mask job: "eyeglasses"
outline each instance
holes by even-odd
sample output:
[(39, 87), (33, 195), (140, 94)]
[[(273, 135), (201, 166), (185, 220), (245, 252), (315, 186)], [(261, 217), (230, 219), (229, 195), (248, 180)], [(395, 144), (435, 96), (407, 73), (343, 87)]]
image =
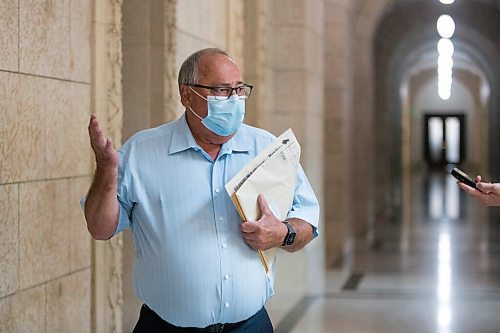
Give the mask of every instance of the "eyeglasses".
[(251, 94), (253, 89), (253, 85), (247, 84), (243, 84), (234, 88), (230, 87), (220, 86), (208, 86), (197, 84), (186, 84), (186, 85), (194, 87), (202, 88), (211, 90), (213, 92), (215, 99), (220, 100), (226, 100), (230, 98), (233, 94), (235, 91), (237, 95), (248, 98)]

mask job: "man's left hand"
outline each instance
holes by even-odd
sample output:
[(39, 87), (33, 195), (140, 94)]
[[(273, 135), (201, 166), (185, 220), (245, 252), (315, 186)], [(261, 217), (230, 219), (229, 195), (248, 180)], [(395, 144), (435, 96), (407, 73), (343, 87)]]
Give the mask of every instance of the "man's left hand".
[(271, 248), (280, 246), (283, 242), (288, 230), (286, 226), (274, 215), (268, 205), (266, 200), (262, 194), (258, 196), (258, 202), (261, 212), (261, 218), (257, 221), (248, 221), (241, 224), (241, 230), (245, 243), (255, 250), (259, 250), (263, 251)]

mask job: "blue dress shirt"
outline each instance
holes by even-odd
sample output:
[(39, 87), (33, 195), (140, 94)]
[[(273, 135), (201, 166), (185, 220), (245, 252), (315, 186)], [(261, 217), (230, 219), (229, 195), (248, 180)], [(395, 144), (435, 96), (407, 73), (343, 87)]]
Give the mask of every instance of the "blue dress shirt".
[[(255, 314), (273, 294), (273, 276), (266, 275), (258, 254), (243, 241), (240, 229), (241, 220), (224, 186), (246, 164), (275, 139), (270, 133), (247, 125), (242, 125), (235, 136), (223, 145), (215, 161), (197, 144), (188, 126), (184, 115), (177, 120), (152, 129), (139, 132), (126, 142), (119, 151), (120, 157), (118, 177), (118, 198), (120, 205), (120, 216), (116, 234), (127, 227), (131, 229), (135, 245), (134, 283), (137, 296), (166, 321), (177, 326), (194, 327), (203, 327), (216, 323), (228, 323), (241, 321)], [(303, 171), (299, 168), (293, 207), (288, 216), (304, 219), (314, 226), (315, 237), (319, 214), (318, 202)]]

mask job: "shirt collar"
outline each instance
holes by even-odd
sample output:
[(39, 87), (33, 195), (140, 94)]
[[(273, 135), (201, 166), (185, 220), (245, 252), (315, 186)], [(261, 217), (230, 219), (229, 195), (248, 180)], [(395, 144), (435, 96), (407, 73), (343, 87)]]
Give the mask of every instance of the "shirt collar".
[[(184, 113), (176, 122), (171, 143), (169, 150), (169, 155), (190, 149), (198, 150), (202, 148), (197, 144), (187, 123), (186, 114)], [(248, 152), (253, 150), (250, 143), (245, 139), (246, 137), (244, 129), (244, 123), (242, 125), (236, 134), (227, 142), (222, 146), (219, 155), (226, 154), (230, 154), (233, 152)]]
[(227, 142), (222, 146), (221, 150), (221, 154), (230, 154), (233, 152), (248, 152), (252, 150), (249, 140), (245, 140), (246, 136), (244, 132), (244, 125), (242, 124), (235, 135)]
[(192, 149), (201, 149), (195, 140), (187, 123), (186, 116), (184, 112), (184, 115), (176, 121), (172, 139), (171, 144), (169, 150), (169, 155), (174, 154), (185, 150)]

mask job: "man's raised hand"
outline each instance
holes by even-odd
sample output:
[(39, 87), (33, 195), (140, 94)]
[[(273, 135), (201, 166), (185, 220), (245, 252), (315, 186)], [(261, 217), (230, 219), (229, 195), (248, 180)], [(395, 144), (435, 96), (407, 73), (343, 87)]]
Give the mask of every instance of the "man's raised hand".
[(101, 129), (96, 115), (92, 113), (90, 120), (88, 128), (91, 145), (95, 155), (97, 167), (99, 169), (117, 169), (118, 167), (119, 157), (118, 152), (114, 149), (113, 144), (110, 138), (105, 138), (102, 129)]

